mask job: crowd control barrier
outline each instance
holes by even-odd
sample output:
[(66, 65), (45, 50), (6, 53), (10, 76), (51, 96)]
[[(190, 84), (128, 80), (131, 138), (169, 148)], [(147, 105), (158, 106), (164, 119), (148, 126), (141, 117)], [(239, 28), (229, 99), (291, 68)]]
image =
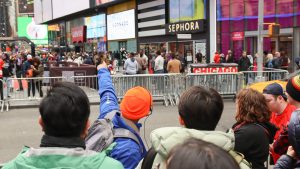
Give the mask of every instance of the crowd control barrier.
[(242, 72), (244, 76), (244, 85), (249, 85), (255, 82), (256, 77), (260, 74), (261, 74), (265, 81), (278, 80), (285, 78), (290, 73), (286, 70), (278, 69), (267, 68), (266, 67), (264, 71), (242, 71)]
[(239, 73), (223, 73), (219, 74), (213, 73), (197, 74), (193, 73), (191, 74), (187, 74), (186, 79), (186, 88), (188, 88), (192, 86), (203, 86), (209, 88), (213, 88), (218, 91), (221, 95), (226, 96), (233, 96), (234, 98), (235, 94), (243, 87), (240, 84), (243, 78), (243, 74)]
[[(189, 87), (197, 85), (214, 88), (224, 97), (230, 96), (231, 97), (235, 97), (236, 93), (247, 84), (254, 80), (258, 74), (258, 71), (245, 71), (247, 72), (231, 73), (205, 73), (201, 74), (197, 73), (181, 74), (153, 74), (131, 75), (112, 75), (112, 82), (114, 86), (116, 94), (119, 100), (123, 98), (127, 90), (136, 86), (141, 86), (149, 90), (155, 100), (163, 101), (166, 106), (171, 105), (173, 106), (178, 104), (180, 95)], [(38, 105), (42, 97), (46, 95), (48, 90), (57, 82), (64, 81), (73, 82), (85, 91), (90, 100), (91, 103), (99, 103), (100, 100), (98, 92), (99, 87), (98, 84), (98, 78), (95, 74), (94, 76), (82, 76), (60, 77), (50, 77), (28, 78), (16, 78), (0, 79), (0, 81), (3, 85), (3, 100), (1, 100), (1, 111), (8, 110), (11, 105), (19, 106), (26, 105)], [(274, 70), (270, 71), (265, 71), (261, 72), (266, 79), (267, 80), (274, 80), (281, 79), (287, 76), (288, 72), (284, 70)], [(34, 98), (33, 93), (35, 93)]]

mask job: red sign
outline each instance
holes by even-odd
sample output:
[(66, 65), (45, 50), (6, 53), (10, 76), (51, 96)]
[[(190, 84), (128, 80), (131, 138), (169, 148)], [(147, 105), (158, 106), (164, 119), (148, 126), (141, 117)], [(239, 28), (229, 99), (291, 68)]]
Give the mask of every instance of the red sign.
[(203, 67), (201, 68), (193, 68), (193, 73), (228, 73), (226, 72), (231, 73), (238, 72), (238, 68), (236, 67)]
[(235, 41), (240, 41), (244, 39), (244, 32), (233, 32), (232, 35), (232, 40)]
[(73, 43), (81, 43), (86, 42), (86, 26), (79, 26), (81, 27), (76, 27), (72, 28), (71, 32), (72, 40)]

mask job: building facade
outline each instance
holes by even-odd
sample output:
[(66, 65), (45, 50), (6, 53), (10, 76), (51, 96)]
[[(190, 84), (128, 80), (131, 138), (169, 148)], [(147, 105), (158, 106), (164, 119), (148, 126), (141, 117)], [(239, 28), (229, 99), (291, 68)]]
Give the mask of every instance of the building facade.
[[(257, 50), (258, 6), (258, 0), (217, 0), (217, 49), (226, 55), (228, 50), (232, 50), (234, 54), (235, 60), (238, 60), (244, 50), (253, 56), (256, 54)], [(291, 61), (291, 65), (293, 68), (293, 61), (295, 57), (299, 57), (299, 40), (300, 36), (299, 32), (300, 20), (300, 0), (264, 0), (264, 36), (263, 47), (265, 52), (274, 52), (278, 51), (286, 53), (289, 57)], [(272, 23), (279, 24), (280, 26), (280, 33), (278, 37), (268, 37), (268, 25)]]

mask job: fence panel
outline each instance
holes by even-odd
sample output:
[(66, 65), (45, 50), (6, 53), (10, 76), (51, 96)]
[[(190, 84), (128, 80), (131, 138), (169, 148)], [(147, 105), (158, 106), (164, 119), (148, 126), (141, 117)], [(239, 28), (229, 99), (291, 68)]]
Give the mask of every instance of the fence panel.
[(198, 85), (203, 86), (209, 88), (213, 88), (218, 91), (221, 95), (225, 96), (232, 95), (234, 96), (241, 87), (239, 84), (242, 74), (238, 73), (225, 73), (219, 74), (215, 73), (203, 74), (198, 74), (190, 73), (192, 74), (187, 74), (186, 87), (187, 88), (189, 87)]
[(265, 81), (278, 80), (285, 78), (289, 73), (287, 70), (278, 69), (274, 69), (268, 68), (270, 69), (266, 69), (263, 71), (245, 71), (241, 72), (244, 74), (244, 85), (249, 85), (255, 82), (255, 80), (259, 73), (261, 73), (265, 80)]

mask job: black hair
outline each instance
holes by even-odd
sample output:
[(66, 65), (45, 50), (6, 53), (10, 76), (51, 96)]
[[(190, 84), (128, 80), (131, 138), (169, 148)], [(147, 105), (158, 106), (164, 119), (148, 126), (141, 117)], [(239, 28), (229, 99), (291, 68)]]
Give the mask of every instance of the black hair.
[(39, 108), (40, 114), (44, 124), (44, 130), (46, 135), (60, 137), (79, 137), (85, 129), (90, 113), (90, 109), (89, 100), (87, 96), (84, 91), (73, 83), (67, 82), (59, 82), (54, 84), (52, 88), (48, 91), (47, 95), (41, 102)]
[(168, 156), (167, 161), (167, 169), (238, 169), (240, 168), (238, 164), (230, 154), (221, 148), (211, 143), (205, 142), (205, 141), (193, 138), (190, 138), (183, 143), (176, 146), (172, 149)]
[(161, 53), (158, 49), (158, 51), (156, 51), (156, 55), (161, 55)]
[(224, 106), (222, 98), (218, 92), (212, 88), (208, 89), (200, 86), (193, 86), (187, 90), (183, 93), (180, 99), (178, 108), (180, 116), (184, 122), (186, 127), (188, 128), (200, 130), (215, 130), (216, 127), (221, 117), (223, 110)]

